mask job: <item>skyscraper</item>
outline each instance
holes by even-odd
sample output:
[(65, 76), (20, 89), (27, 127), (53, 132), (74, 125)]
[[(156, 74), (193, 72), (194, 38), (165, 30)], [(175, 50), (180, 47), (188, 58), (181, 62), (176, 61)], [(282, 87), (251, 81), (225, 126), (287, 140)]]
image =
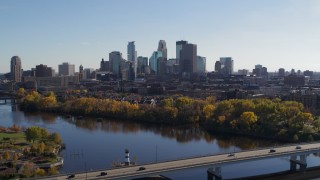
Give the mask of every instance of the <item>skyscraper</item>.
[(11, 77), (13, 81), (17, 82), (21, 82), (22, 71), (21, 66), (21, 61), (20, 57), (16, 56), (13, 56), (11, 59), (11, 63), (10, 67), (11, 71), (10, 70), (11, 74)]
[(120, 78), (121, 67), (122, 55), (119, 51), (114, 51), (110, 53), (109, 52), (109, 56), (110, 68), (113, 73), (114, 74), (118, 77), (116, 78)]
[(197, 72), (202, 73), (204, 73), (206, 70), (206, 57), (198, 56), (197, 57)]
[(233, 61), (231, 57), (222, 57), (220, 58), (221, 68), (221, 73), (225, 75), (231, 75), (233, 72)]
[(58, 66), (59, 76), (73, 76), (75, 72), (75, 65), (71, 64), (67, 63), (69, 62), (65, 62), (63, 63)]
[(133, 42), (128, 42), (127, 49), (127, 58), (128, 58), (127, 60), (132, 62), (136, 62), (137, 60), (137, 52), (135, 46), (135, 41), (131, 41)]
[(220, 61), (216, 61), (215, 64), (215, 72), (219, 74), (221, 74), (221, 62)]
[(151, 71), (152, 71), (157, 75), (158, 75), (160, 66), (159, 65), (160, 62), (162, 61), (163, 55), (161, 51), (154, 51), (152, 55), (149, 60), (149, 64)]
[(132, 66), (134, 70), (134, 76), (136, 75), (137, 67), (137, 53), (134, 42), (136, 41), (131, 41), (133, 42), (128, 42), (127, 51), (127, 58), (129, 59), (126, 59), (132, 63)]
[(137, 60), (138, 60), (137, 67), (137, 71), (138, 75), (140, 73), (145, 73), (145, 70), (144, 70), (148, 65), (148, 58), (146, 57), (139, 56)]
[(83, 80), (84, 74), (84, 70), (82, 65), (80, 65), (79, 68), (79, 81)]
[(104, 59), (102, 59), (100, 63), (100, 71), (110, 71), (110, 68), (109, 61), (104, 61)]
[(36, 77), (53, 77), (55, 74), (54, 68), (53, 70), (51, 67), (47, 67), (47, 65), (39, 64), (41, 65), (37, 65), (36, 68)]
[(197, 45), (193, 44), (186, 44), (184, 45), (183, 45), (181, 50), (180, 53), (180, 67), (181, 73), (185, 73), (190, 74), (197, 71)]
[(165, 40), (160, 40), (158, 46), (158, 51), (161, 51), (164, 59), (167, 60), (167, 49)]
[(182, 41), (177, 41), (176, 44), (176, 63), (179, 64), (180, 64), (180, 52), (182, 48), (182, 46), (188, 44), (188, 42), (186, 41), (180, 40)]

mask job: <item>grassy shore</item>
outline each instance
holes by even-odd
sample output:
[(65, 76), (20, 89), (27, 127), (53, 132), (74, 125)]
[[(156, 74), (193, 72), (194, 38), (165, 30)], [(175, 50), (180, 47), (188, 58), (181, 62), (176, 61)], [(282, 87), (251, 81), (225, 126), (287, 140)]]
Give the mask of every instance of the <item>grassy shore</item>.
[(0, 142), (5, 142), (6, 140), (4, 139), (8, 139), (9, 141), (12, 140), (16, 143), (27, 143), (25, 136), (26, 135), (22, 132), (13, 133), (15, 132), (10, 133), (6, 132), (4, 133), (0, 133)]

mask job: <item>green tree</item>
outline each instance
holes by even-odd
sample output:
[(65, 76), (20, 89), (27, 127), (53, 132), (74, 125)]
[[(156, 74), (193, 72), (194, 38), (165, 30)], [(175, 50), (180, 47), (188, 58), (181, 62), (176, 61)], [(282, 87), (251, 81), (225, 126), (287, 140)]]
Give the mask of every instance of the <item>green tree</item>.
[(37, 126), (34, 126), (27, 128), (25, 132), (26, 137), (27, 141), (33, 142), (37, 140), (44, 139), (48, 138), (49, 133), (48, 132), (46, 129), (41, 128)]

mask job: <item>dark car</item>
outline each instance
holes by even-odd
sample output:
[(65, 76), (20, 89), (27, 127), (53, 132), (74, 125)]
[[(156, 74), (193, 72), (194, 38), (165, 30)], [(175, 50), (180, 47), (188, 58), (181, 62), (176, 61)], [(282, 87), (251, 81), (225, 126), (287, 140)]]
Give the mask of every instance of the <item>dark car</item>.
[(277, 151), (274, 149), (270, 149), (269, 153), (273, 153)]
[(303, 147), (300, 146), (296, 146), (296, 149), (301, 149)]
[(68, 179), (74, 178), (75, 176), (75, 174), (72, 174), (68, 176)]
[(228, 153), (228, 157), (234, 157), (236, 155), (234, 153), (230, 153), (229, 155)]
[(101, 171), (100, 176), (104, 176), (107, 175), (107, 172), (102, 172)]
[(139, 167), (138, 171), (141, 171), (147, 169), (144, 167)]

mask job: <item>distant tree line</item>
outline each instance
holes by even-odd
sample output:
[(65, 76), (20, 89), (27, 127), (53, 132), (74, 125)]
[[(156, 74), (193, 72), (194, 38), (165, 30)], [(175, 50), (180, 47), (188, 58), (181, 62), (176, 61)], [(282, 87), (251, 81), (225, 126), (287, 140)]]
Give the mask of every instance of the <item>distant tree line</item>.
[(52, 91), (44, 96), (34, 91), (28, 93), (23, 90), (17, 90), (22, 98), (21, 109), (28, 111), (45, 111), (56, 112), (81, 116), (91, 116), (118, 119), (139, 121), (155, 123), (170, 124), (201, 124), (206, 128), (211, 130), (264, 137), (271, 137), (279, 139), (294, 141), (311, 141), (320, 138), (319, 134), (320, 122), (319, 118), (306, 111), (302, 104), (294, 101), (282, 101), (279, 99), (268, 99), (264, 98), (256, 99), (233, 99), (216, 102), (215, 97), (208, 97), (205, 99), (196, 99), (185, 97), (167, 98), (156, 104), (142, 104), (130, 103), (126, 101), (119, 101), (111, 99), (93, 98), (89, 97), (81, 98), (71, 98), (59, 103)]

